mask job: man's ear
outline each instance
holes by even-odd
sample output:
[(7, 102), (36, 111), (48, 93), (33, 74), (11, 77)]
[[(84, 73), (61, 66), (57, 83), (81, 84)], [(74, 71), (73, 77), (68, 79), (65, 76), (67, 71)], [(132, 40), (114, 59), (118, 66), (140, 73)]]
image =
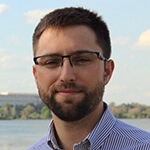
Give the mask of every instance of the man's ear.
[(114, 61), (112, 60), (108, 60), (107, 62), (106, 60), (105, 68), (105, 72), (104, 77), (105, 81), (105, 85), (108, 83), (112, 75), (114, 68)]
[(32, 66), (32, 71), (36, 85), (37, 85), (37, 69), (35, 65)]

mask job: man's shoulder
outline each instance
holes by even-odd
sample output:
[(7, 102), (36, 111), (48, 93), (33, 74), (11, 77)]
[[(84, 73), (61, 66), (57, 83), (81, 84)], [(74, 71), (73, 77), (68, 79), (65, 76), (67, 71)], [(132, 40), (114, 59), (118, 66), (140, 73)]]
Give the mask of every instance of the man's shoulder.
[(105, 145), (102, 145), (106, 148), (108, 144), (110, 149), (111, 146), (111, 149), (129, 149), (146, 150), (150, 150), (150, 133), (148, 132), (131, 125), (125, 123), (117, 119), (109, 135), (106, 139), (105, 141)]
[(134, 126), (128, 124), (119, 120), (117, 120), (114, 128), (113, 129), (114, 133), (118, 134), (124, 138), (131, 139), (129, 140), (134, 140), (140, 142), (144, 142), (144, 143), (146, 142), (147, 144), (147, 141), (150, 145), (150, 132), (144, 130)]
[(34, 144), (30, 146), (27, 150), (36, 150), (45, 149), (46, 150), (46, 148), (49, 149), (50, 148), (47, 143), (48, 141), (48, 137), (46, 136), (44, 137), (38, 141)]

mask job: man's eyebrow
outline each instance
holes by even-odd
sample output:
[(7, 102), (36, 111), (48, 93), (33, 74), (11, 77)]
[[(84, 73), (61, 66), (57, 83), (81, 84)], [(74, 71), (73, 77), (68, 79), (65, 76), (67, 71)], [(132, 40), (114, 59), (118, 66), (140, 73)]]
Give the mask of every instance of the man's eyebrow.
[[(85, 52), (90, 52), (90, 50), (84, 49), (78, 49), (78, 50), (71, 52), (67, 54), (64, 55), (71, 55), (76, 53)], [(53, 55), (63, 56), (65, 56), (60, 53), (55, 52), (57, 53), (55, 53), (47, 53), (42, 55), (38, 55), (37, 57), (42, 56), (48, 56), (51, 55), (49, 56)]]

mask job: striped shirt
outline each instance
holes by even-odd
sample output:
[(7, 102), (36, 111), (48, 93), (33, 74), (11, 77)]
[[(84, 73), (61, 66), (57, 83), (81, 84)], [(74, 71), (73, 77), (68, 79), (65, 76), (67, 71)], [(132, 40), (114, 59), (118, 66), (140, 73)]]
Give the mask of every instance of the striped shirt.
[[(81, 142), (76, 144), (74, 144), (73, 150), (150, 150), (150, 133), (135, 127), (127, 124), (115, 118), (112, 114), (107, 106), (107, 104), (105, 104), (106, 109), (105, 110), (102, 117), (90, 134)], [(48, 136), (45, 137), (39, 141), (35, 144), (31, 146), (28, 150), (61, 150), (58, 145), (56, 139), (54, 135), (53, 125), (53, 121), (51, 121), (50, 124), (50, 130)]]

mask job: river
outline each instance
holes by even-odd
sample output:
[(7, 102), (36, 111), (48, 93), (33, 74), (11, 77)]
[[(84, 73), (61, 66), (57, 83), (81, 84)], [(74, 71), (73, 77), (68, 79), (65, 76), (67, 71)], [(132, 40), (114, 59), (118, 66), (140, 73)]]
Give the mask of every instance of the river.
[[(0, 150), (26, 150), (27, 147), (34, 143), (41, 138), (47, 134), (48, 130), (49, 120), (0, 120)], [(150, 132), (150, 119), (122, 119), (122, 121), (133, 125), (143, 129)]]

